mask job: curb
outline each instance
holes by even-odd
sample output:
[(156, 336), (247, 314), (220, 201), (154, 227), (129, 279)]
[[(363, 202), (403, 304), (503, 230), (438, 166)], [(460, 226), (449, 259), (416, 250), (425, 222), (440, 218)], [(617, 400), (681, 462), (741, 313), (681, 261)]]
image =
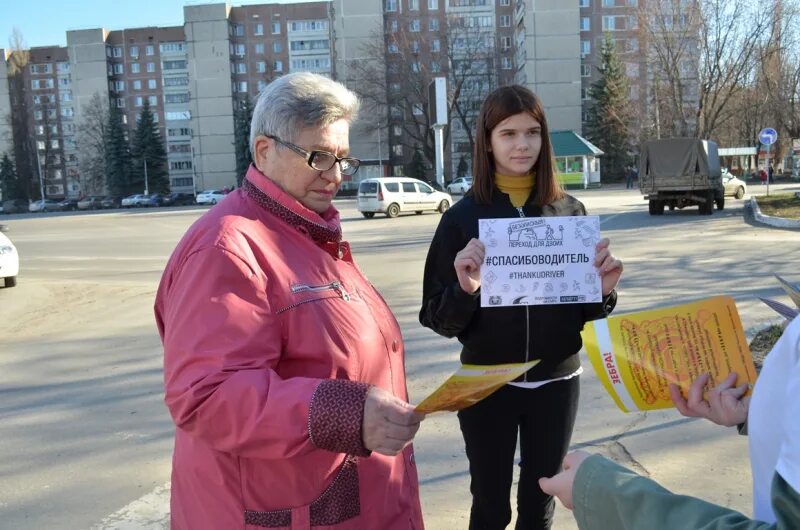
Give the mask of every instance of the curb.
[(760, 223), (769, 225), (774, 227), (785, 228), (800, 228), (800, 220), (781, 218), (779, 217), (769, 216), (762, 213), (755, 197), (750, 197), (750, 205), (752, 209), (755, 221)]

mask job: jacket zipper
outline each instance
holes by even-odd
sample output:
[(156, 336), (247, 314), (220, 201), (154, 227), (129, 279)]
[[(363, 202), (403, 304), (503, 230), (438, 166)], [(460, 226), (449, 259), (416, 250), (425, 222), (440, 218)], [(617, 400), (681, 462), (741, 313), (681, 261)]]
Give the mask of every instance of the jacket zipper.
[(302, 284), (296, 284), (291, 286), (291, 292), (294, 294), (302, 292), (321, 292), (331, 290), (335, 290), (343, 300), (348, 301), (350, 300), (350, 294), (345, 291), (340, 281), (334, 279), (331, 283), (317, 286), (313, 286)]
[[(526, 305), (525, 307), (526, 313), (526, 333), (525, 356), (525, 363), (529, 362), (530, 346), (530, 307)], [(525, 218), (526, 216), (524, 212), (523, 207), (516, 207), (518, 213), (521, 218)], [(527, 371), (523, 376), (523, 382), (527, 382)]]

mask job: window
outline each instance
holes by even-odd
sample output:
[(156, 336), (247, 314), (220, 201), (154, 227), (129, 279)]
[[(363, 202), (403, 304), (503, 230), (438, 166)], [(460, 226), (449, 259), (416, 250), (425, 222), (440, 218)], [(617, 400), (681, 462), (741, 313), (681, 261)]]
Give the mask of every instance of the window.
[(591, 89), (588, 87), (582, 87), (581, 90), (581, 99), (583, 100), (587, 100), (591, 99)]
[(288, 32), (299, 32), (322, 31), (328, 31), (328, 20), (302, 20), (300, 21), (292, 21), (288, 22)]
[(590, 7), (590, 0), (579, 0), (579, 7), (584, 8), (586, 8)]
[(428, 9), (431, 10), (438, 10), (438, 0), (428, 0)]
[(237, 56), (241, 57), (245, 56), (245, 45), (243, 44), (236, 44), (234, 54)]
[(71, 90), (67, 90), (65, 91), (61, 91), (59, 95), (60, 99), (60, 101), (65, 102), (73, 101), (72, 100), (72, 94)]
[(281, 23), (279, 22), (273, 22), (271, 26), (271, 30), (272, 34), (280, 34), (281, 32)]
[(500, 18), (500, 27), (510, 27), (511, 25), (511, 16), (509, 15), (501, 15)]
[(125, 103), (125, 99), (123, 98), (117, 98), (116, 100), (116, 104), (117, 108), (123, 108), (126, 106)]
[(119, 92), (121, 91), (125, 91), (125, 82), (123, 81), (115, 81), (114, 83), (113, 81), (114, 90)]
[(274, 61), (273, 68), (275, 72), (283, 72), (283, 65), (282, 61), (278, 60), (279, 61)]
[(154, 54), (154, 46), (152, 45), (148, 45), (145, 50), (147, 51), (145, 52), (147, 56), (153, 56)]
[(155, 72), (155, 63), (151, 62), (148, 62), (146, 67), (146, 71), (149, 73), (151, 73)]
[(262, 36), (264, 33), (264, 27), (262, 23), (256, 23), (254, 26), (254, 35), (258, 36)]
[(57, 64), (57, 70), (59, 74), (68, 73), (70, 72), (70, 67), (69, 63), (65, 62), (60, 62), (58, 63)]
[(42, 151), (46, 149), (46, 146), (44, 141), (36, 141), (37, 149)]
[(591, 66), (587, 64), (582, 64), (581, 67), (581, 77), (590, 77), (591, 75)]
[(235, 64), (235, 73), (238, 74), (246, 74), (247, 72), (246, 63), (242, 62), (240, 62)]
[(274, 41), (272, 47), (273, 53), (281, 53), (283, 50), (282, 42), (280, 41)]
[(419, 9), (419, 0), (408, 0), (408, 9), (411, 11), (418, 11)]
[(396, 12), (397, 10), (397, 0), (385, 0), (385, 11), (390, 12)]
[(292, 51), (301, 51), (322, 50), (329, 51), (330, 47), (328, 39), (320, 39), (316, 40), (311, 40), (293, 41), (289, 44)]
[(137, 107), (141, 107), (143, 104), (143, 97), (139, 96), (135, 97), (135, 106)]
[(396, 20), (391, 20), (390, 25), (390, 32), (395, 33), (398, 31), (398, 21)]
[(258, 80), (257, 83), (257, 90), (260, 92), (266, 87), (267, 83), (263, 80)]
[(261, 73), (267, 72), (266, 71), (266, 63), (263, 61), (260, 61), (256, 62), (256, 72)]
[(191, 134), (191, 129), (189, 128), (171, 128), (167, 130), (167, 135), (170, 136), (190, 136)]
[(131, 73), (140, 73), (140, 64), (138, 63), (131, 63)]
[(500, 0), (500, 5), (503, 6), (509, 6), (510, 4), (510, 0)]
[(45, 130), (44, 125), (38, 125), (34, 128), (36, 129), (36, 134), (40, 136), (43, 136), (45, 132)]
[(113, 73), (116, 74), (123, 74), (124, 72), (124, 65), (121, 63), (114, 63), (113, 66)]
[[(191, 112), (187, 110), (185, 111), (181, 111), (165, 112), (165, 119), (168, 121), (172, 121), (191, 120)], [(188, 167), (191, 168), (191, 166)]]
[(581, 31), (590, 31), (591, 27), (590, 21), (590, 17), (581, 17), (581, 21), (580, 28)]
[(168, 78), (164, 78), (163, 82), (163, 86), (168, 87), (183, 86), (187, 86), (189, 83), (189, 77), (169, 77)]
[(392, 126), (394, 136), (402, 136), (403, 133), (402, 128), (400, 125), (393, 125), (393, 128)]
[(635, 63), (626, 63), (625, 65), (626, 75), (630, 78), (639, 78), (639, 65)]
[(410, 21), (409, 26), (409, 31), (412, 32), (419, 32), (420, 30), (420, 23), (419, 19), (414, 19)]
[(172, 104), (189, 103), (189, 93), (184, 93), (168, 94), (170, 93), (164, 95), (165, 104)]
[(441, 48), (440, 41), (439, 39), (435, 39), (431, 41), (431, 51), (434, 52), (440, 52)]
[(433, 73), (439, 73), (440, 71), (440, 66), (438, 62), (436, 61), (432, 61), (430, 66), (432, 74)]
[(39, 121), (43, 119), (43, 114), (41, 110), (35, 110), (34, 113), (34, 117), (36, 121)]
[(163, 53), (167, 52), (167, 53), (171, 52), (175, 53), (176, 52), (184, 52), (185, 46), (183, 42), (167, 42), (160, 45), (160, 52)]
[(602, 6), (605, 7), (615, 7), (615, 0), (602, 0)]
[(420, 46), (418, 41), (415, 40), (410, 43), (410, 50), (412, 54), (418, 54), (420, 50)]
[(172, 60), (170, 61), (163, 61), (162, 66), (162, 70), (166, 70), (187, 69), (187, 60)]
[(148, 96), (148, 102), (151, 107), (153, 106), (157, 106), (158, 102), (158, 100), (157, 96)]
[(422, 104), (418, 103), (414, 103), (413, 105), (412, 103), (412, 114), (416, 116), (420, 116), (424, 114), (423, 108)]
[(240, 36), (238, 37), (244, 36), (245, 32), (244, 30), (244, 26), (240, 24), (233, 24), (231, 29), (233, 37), (234, 36)]
[(247, 91), (247, 81), (241, 81), (236, 83), (236, 91), (242, 93), (246, 93)]
[(625, 30), (626, 26), (627, 16), (602, 16), (602, 25), (603, 31)]
[[(185, 169), (192, 169), (192, 161), (174, 161), (170, 163), (170, 169), (176, 170)], [(191, 185), (191, 179), (174, 179), (174, 181), (183, 180), (189, 180), (189, 183), (186, 185)]]
[(590, 41), (582, 40), (581, 43), (581, 56), (586, 56), (590, 54), (591, 52), (591, 43)]
[(150, 89), (152, 90), (157, 88), (157, 80), (155, 79), (149, 79), (148, 82), (148, 89)]
[(138, 46), (131, 46), (129, 49), (129, 53), (131, 58), (138, 58), (139, 56), (139, 50)]
[(172, 186), (175, 187), (189, 187), (193, 186), (193, 179), (191, 178), (176, 178), (172, 179)]
[(402, 188), (404, 193), (416, 193), (417, 191), (413, 182), (403, 182), (402, 184)]
[(265, 50), (265, 46), (263, 43), (260, 43), (256, 44), (254, 49), (256, 54), (264, 54)]
[(440, 31), (439, 30), (439, 20), (435, 18), (431, 18), (430, 20), (429, 18), (429, 31), (434, 32)]
[(509, 50), (511, 47), (511, 37), (506, 36), (500, 38), (500, 43), (502, 50)]
[(501, 68), (504, 69), (512, 69), (512, 62), (510, 57), (502, 57), (501, 60)]
[(114, 47), (113, 50), (113, 57), (118, 58), (122, 57), (123, 55), (123, 51), (122, 47)]
[(411, 71), (417, 73), (421, 70), (419, 61), (415, 61), (411, 63)]
[(393, 154), (400, 157), (403, 155), (403, 146), (401, 145), (393, 145), (392, 148)]

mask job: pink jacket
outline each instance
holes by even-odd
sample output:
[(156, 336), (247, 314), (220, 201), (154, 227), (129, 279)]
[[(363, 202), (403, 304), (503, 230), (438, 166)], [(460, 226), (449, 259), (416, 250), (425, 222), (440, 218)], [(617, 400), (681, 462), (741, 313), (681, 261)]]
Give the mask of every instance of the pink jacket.
[(342, 242), (338, 212), (333, 208), (321, 216), (303, 207), (251, 166), (244, 184), (190, 227), (169, 260), (156, 296), (155, 313), (164, 346), (165, 400), (176, 425), (172, 478), (171, 518), (173, 530), (218, 530), (266, 528), (368, 530), (423, 529), (417, 477), (412, 446), (396, 457), (371, 454), (362, 445), (361, 426), (365, 396), (370, 385), (380, 386), (407, 401), (403, 344), (400, 329), (388, 306), (355, 265), (346, 242)]

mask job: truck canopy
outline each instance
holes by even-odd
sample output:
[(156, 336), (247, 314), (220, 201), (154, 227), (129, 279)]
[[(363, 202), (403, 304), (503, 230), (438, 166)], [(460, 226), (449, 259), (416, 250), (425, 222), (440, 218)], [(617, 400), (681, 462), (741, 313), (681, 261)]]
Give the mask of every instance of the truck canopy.
[(640, 176), (648, 175), (656, 178), (665, 177), (681, 177), (693, 175), (702, 175), (717, 178), (721, 176), (719, 159), (716, 142), (691, 138), (671, 138), (669, 139), (651, 140), (643, 144), (640, 159)]

